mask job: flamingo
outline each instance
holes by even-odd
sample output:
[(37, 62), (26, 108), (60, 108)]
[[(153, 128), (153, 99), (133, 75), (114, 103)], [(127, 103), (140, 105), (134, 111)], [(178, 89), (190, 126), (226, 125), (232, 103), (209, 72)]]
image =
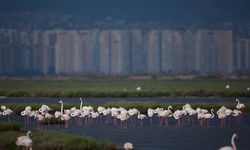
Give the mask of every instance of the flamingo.
[(117, 119), (116, 121), (118, 114), (119, 116), (119, 109), (115, 107), (113, 107), (109, 110), (111, 110), (111, 117), (113, 117), (113, 124), (116, 125), (117, 121)]
[(238, 126), (240, 122), (240, 116), (242, 113), (243, 112), (237, 109), (234, 109), (232, 115), (233, 116), (235, 117), (235, 125), (237, 121)]
[(111, 109), (109, 108), (105, 109), (103, 112), (104, 117), (105, 115), (106, 121), (106, 125), (109, 124), (109, 118), (111, 113)]
[(69, 115), (66, 113), (64, 115), (63, 110), (63, 101), (61, 100), (58, 102), (61, 103), (61, 120), (64, 120), (65, 122), (65, 128), (68, 128), (69, 126), (69, 120), (71, 119)]
[(135, 125), (135, 117), (133, 117), (137, 115), (139, 111), (135, 108), (131, 109), (127, 110), (129, 111), (125, 110), (123, 110), (122, 109), (121, 114), (125, 114), (126, 116), (128, 113), (131, 118), (132, 116), (131, 121), (131, 126), (133, 123), (133, 121)]
[(214, 118), (214, 111), (215, 110), (211, 109), (211, 113), (204, 114), (203, 117), (206, 121), (207, 120), (207, 123), (209, 127), (209, 120), (207, 119), (210, 119)]
[(173, 114), (174, 118), (177, 120), (178, 120), (178, 125), (180, 126), (181, 125), (180, 118), (184, 115), (186, 115), (186, 112), (182, 110), (176, 110)]
[(41, 114), (40, 115), (39, 111), (35, 111), (34, 116), (35, 119), (37, 124), (37, 128), (40, 129), (42, 125), (42, 121), (43, 121), (45, 117)]
[(97, 110), (100, 116), (100, 124), (102, 124), (102, 116), (104, 115), (102, 115), (105, 110), (105, 108), (101, 106), (98, 106)]
[(38, 111), (43, 115), (48, 112), (52, 110), (48, 105), (43, 104), (39, 109)]
[(172, 106), (168, 106), (168, 109), (167, 110), (159, 111), (158, 116), (163, 118), (161, 120), (160, 123), (161, 126), (162, 124), (163, 119), (164, 119), (166, 125), (168, 125), (168, 122), (166, 118), (169, 117), (173, 116), (172, 115), (172, 111), (169, 109), (173, 109)]
[(141, 87), (139, 85), (136, 89), (137, 91), (141, 91)]
[(93, 107), (89, 106), (85, 106), (82, 108), (82, 112), (80, 116), (81, 118), (86, 117), (85, 120), (85, 124), (86, 124), (90, 123), (90, 119), (92, 118), (88, 118), (91, 116), (91, 112), (93, 112)]
[[(92, 119), (96, 119), (95, 118), (99, 117), (99, 113), (97, 112), (91, 112), (91, 115)], [(93, 124), (93, 120), (92, 121)]]
[(240, 110), (244, 108), (245, 108), (245, 104), (239, 102), (241, 101), (238, 99), (234, 100), (237, 102), (236, 108)]
[(182, 106), (182, 110), (176, 110), (173, 114), (174, 118), (177, 119), (178, 119), (178, 125), (180, 125), (180, 119), (182, 116), (182, 124), (184, 124), (184, 117), (188, 114), (186, 110), (185, 111), (185, 106)]
[(21, 112), (21, 115), (24, 116), (24, 122), (25, 126), (29, 124), (29, 117), (32, 112), (31, 108), (32, 110), (31, 106), (26, 106), (24, 111)]
[(123, 145), (124, 150), (130, 150), (134, 149), (133, 146), (134, 145), (130, 142), (128, 142), (124, 143), (124, 147)]
[(44, 113), (46, 114), (44, 115), (48, 122), (49, 125), (49, 123), (50, 119), (53, 118), (53, 114), (52, 116), (51, 114), (47, 112), (48, 113)]
[(14, 113), (10, 108), (6, 108), (2, 113), (3, 116), (8, 116), (8, 122), (10, 119), (10, 115), (14, 114)]
[(120, 114), (116, 116), (118, 117), (116, 118), (120, 119), (121, 123), (121, 126), (127, 127), (127, 120), (131, 117), (129, 115), (125, 114)]
[(227, 108), (224, 106), (222, 106), (217, 112), (218, 117), (221, 121), (221, 126), (225, 126), (226, 122), (225, 124), (225, 119), (227, 116), (225, 112)]
[(145, 118), (147, 118), (146, 115), (142, 114), (140, 114), (139, 110), (138, 112), (138, 116), (137, 116), (140, 121), (141, 119), (141, 128), (142, 126), (142, 120)]
[(59, 122), (62, 115), (60, 111), (55, 111), (54, 115), (56, 119), (57, 117), (58, 121), (58, 126), (59, 124)]
[(28, 131), (26, 136), (23, 136), (17, 137), (16, 145), (19, 147), (20, 146), (25, 146), (26, 148), (26, 150), (32, 150), (32, 143), (33, 143), (30, 137), (31, 133), (31, 131)]
[(190, 118), (193, 119), (191, 120), (192, 124), (194, 124), (194, 120), (193, 115), (194, 117), (197, 113), (198, 112), (190, 107), (185, 107), (186, 112), (187, 111), (189, 119), (188, 122), (189, 120), (189, 125), (190, 123)]
[(235, 142), (235, 138), (237, 138), (237, 134), (235, 132), (232, 136), (231, 141), (231, 146), (225, 146), (218, 149), (219, 150), (237, 150), (237, 148)]
[(77, 126), (80, 127), (81, 125), (80, 117), (81, 118), (80, 116), (82, 112), (82, 99), (80, 96), (80, 104), (79, 109), (75, 109), (75, 111), (72, 107), (71, 109), (72, 113), (69, 115), (72, 117), (77, 117), (75, 119), (77, 122)]
[(148, 116), (149, 118), (150, 116), (150, 125), (152, 125), (152, 118), (154, 114), (154, 110), (152, 108), (148, 108), (147, 112)]

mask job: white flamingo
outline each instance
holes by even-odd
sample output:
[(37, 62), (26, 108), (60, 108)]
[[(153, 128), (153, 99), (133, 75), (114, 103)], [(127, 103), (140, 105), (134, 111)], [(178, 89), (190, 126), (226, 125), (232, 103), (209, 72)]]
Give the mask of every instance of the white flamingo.
[(130, 150), (134, 149), (133, 146), (134, 145), (130, 142), (128, 142), (124, 143), (124, 147), (123, 145), (124, 150)]
[(142, 114), (141, 115), (139, 111), (138, 114), (138, 116), (137, 116), (140, 121), (141, 119), (141, 127), (143, 123), (142, 122), (143, 119), (148, 117), (145, 116), (147, 115)]
[(176, 110), (173, 114), (174, 117), (177, 121), (178, 119), (178, 124), (180, 127), (181, 123), (180, 121), (181, 117), (182, 117), (187, 114), (185, 111), (181, 110)]
[(25, 117), (24, 118), (24, 122), (25, 126), (29, 124), (29, 119), (31, 112), (32, 114), (32, 110), (31, 106), (26, 106), (24, 111), (21, 112), (21, 116)]
[(105, 108), (101, 106), (98, 106), (97, 110), (100, 116), (100, 124), (102, 124), (103, 120), (102, 119), (103, 113), (105, 110)]
[(207, 125), (209, 125), (209, 119), (213, 119), (214, 117), (214, 111), (215, 110), (211, 109), (211, 113), (204, 114), (203, 116), (204, 120), (207, 120)]
[(172, 115), (172, 113), (171, 109), (173, 109), (172, 106), (168, 106), (168, 109), (167, 110), (159, 111), (158, 113), (158, 117), (161, 117), (160, 124), (161, 125), (162, 125), (162, 121), (164, 120), (166, 125), (168, 125), (167, 117), (171, 117)]
[(83, 104), (82, 99), (80, 96), (80, 104), (79, 109), (75, 109), (71, 108), (71, 112), (72, 111), (70, 115), (71, 117), (75, 118), (76, 122), (77, 122), (77, 126), (79, 127), (83, 124), (80, 123), (83, 122), (79, 119), (81, 119), (80, 115), (81, 117), (82, 109), (82, 102)]
[(58, 121), (58, 126), (60, 121), (61, 115), (62, 117), (61, 111), (55, 111), (54, 115), (56, 119), (57, 117)]
[(106, 120), (106, 124), (109, 124), (111, 112), (111, 110), (112, 109), (108, 108), (103, 111), (103, 115), (105, 116)]
[(113, 107), (109, 110), (111, 110), (111, 116), (113, 119), (113, 124), (116, 125), (117, 123), (117, 117), (119, 114), (120, 110), (118, 108), (114, 107)]
[(235, 142), (235, 138), (237, 138), (237, 134), (235, 132), (232, 136), (231, 141), (231, 146), (225, 146), (218, 149), (219, 150), (237, 150), (237, 148)]
[(48, 105), (43, 104), (39, 109), (38, 111), (43, 115), (46, 113), (47, 113), (52, 110)]
[(10, 108), (6, 108), (2, 113), (3, 116), (7, 116), (8, 118), (8, 122), (10, 119), (10, 115), (14, 114), (14, 110), (13, 112)]
[(150, 108), (148, 108), (147, 112), (149, 118), (150, 116), (150, 125), (152, 125), (152, 118), (154, 114), (154, 109)]
[(51, 119), (53, 118), (53, 115), (49, 114), (51, 113), (46, 112), (44, 116), (45, 118), (46, 119), (47, 119), (49, 125)]
[(240, 124), (240, 120), (241, 118), (240, 117), (242, 113), (243, 112), (237, 109), (234, 109), (232, 115), (233, 116), (235, 117), (235, 124), (239, 125)]
[(221, 125), (222, 126), (224, 127), (226, 124), (226, 122), (225, 121), (227, 116), (225, 112), (227, 108), (224, 106), (222, 106), (217, 112), (218, 118), (220, 119)]
[(135, 118), (136, 120), (136, 115), (137, 115), (139, 111), (135, 108), (131, 108), (133, 109), (129, 109), (128, 111), (126, 110), (122, 110), (121, 113), (127, 115), (128, 113), (131, 118), (131, 124), (132, 126), (134, 122), (135, 125), (136, 121)]
[(65, 128), (68, 128), (69, 126), (69, 120), (71, 119), (69, 115), (65, 113), (64, 115), (63, 110), (63, 101), (61, 100), (58, 102), (61, 103), (61, 120), (65, 121)]
[(237, 104), (236, 107), (236, 108), (240, 110), (244, 108), (245, 108), (245, 104), (239, 102), (241, 101), (238, 99), (236, 99)]
[(127, 127), (127, 120), (131, 117), (128, 115), (124, 114), (121, 114), (117, 115), (117, 118), (120, 119), (121, 123), (120, 121), (122, 127)]
[(185, 107), (186, 112), (187, 111), (189, 119), (188, 117), (188, 122), (190, 125), (190, 117), (193, 125), (194, 123), (194, 118), (193, 118), (197, 113), (198, 112), (191, 107)]
[(36, 121), (37, 128), (40, 129), (42, 127), (42, 123), (45, 118), (42, 114), (39, 113), (39, 111), (35, 111), (34, 117)]
[(139, 85), (136, 89), (137, 91), (141, 91), (141, 87)]
[(94, 119), (98, 117), (99, 117), (99, 113), (97, 112), (91, 112), (91, 117)]
[(16, 143), (17, 147), (21, 146), (25, 146), (26, 150), (32, 150), (32, 143), (33, 143), (30, 137), (31, 133), (31, 131), (28, 131), (26, 136), (23, 136), (17, 137), (17, 139)]

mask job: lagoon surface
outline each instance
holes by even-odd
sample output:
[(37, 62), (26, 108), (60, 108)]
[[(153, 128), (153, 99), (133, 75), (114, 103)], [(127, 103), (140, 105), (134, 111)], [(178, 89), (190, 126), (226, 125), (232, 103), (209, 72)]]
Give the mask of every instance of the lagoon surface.
[[(122, 127), (119, 123), (116, 125), (111, 125), (101, 124), (95, 121), (93, 125), (87, 125), (85, 124), (81, 127), (77, 127), (73, 119), (71, 125), (68, 129), (65, 129), (63, 125), (43, 125), (43, 130), (54, 130), (72, 134), (89, 136), (102, 141), (112, 141), (116, 143), (121, 147), (126, 142), (133, 142), (135, 149), (148, 150), (181, 150), (185, 149), (190, 150), (215, 150), (226, 145), (231, 145), (230, 141), (233, 133), (237, 133), (239, 138), (236, 140), (236, 144), (239, 150), (249, 150), (250, 144), (249, 140), (250, 138), (250, 113), (246, 113), (243, 119), (239, 125), (235, 125), (234, 120), (232, 117), (228, 119), (226, 127), (222, 127), (219, 125), (219, 121), (217, 117), (211, 120), (209, 126), (206, 125), (202, 126), (197, 124), (197, 118), (194, 125), (187, 124), (187, 121), (183, 126), (178, 126), (176, 120), (172, 118), (169, 119), (169, 125), (160, 126), (156, 116), (153, 120), (153, 125), (150, 125), (149, 119), (144, 120), (142, 128), (139, 121), (135, 125), (131, 125), (129, 121), (127, 127)], [(102, 104), (109, 101), (125, 100), (132, 101), (144, 101), (177, 102), (217, 102), (215, 101), (224, 102), (234, 102), (234, 98), (85, 98), (86, 103)], [(42, 103), (46, 104), (57, 103), (59, 99), (57, 98), (1, 98), (0, 101), (1, 105), (8, 102), (19, 103)], [(79, 104), (79, 99), (77, 98), (68, 98), (63, 101)], [(11, 116), (11, 120), (15, 120), (23, 123), (23, 118), (19, 115)], [(35, 127), (34, 122), (24, 129), (34, 129)], [(239, 98), (243, 102), (247, 102), (247, 98)], [(1, 118), (2, 121), (6, 120), (6, 118)]]
[[(195, 102), (230, 102), (234, 103), (237, 97), (185, 97), (169, 98), (163, 97), (143, 98), (139, 97), (141, 98), (83, 98), (83, 102), (84, 102), (88, 104), (103, 104), (107, 102), (127, 101), (133, 102), (131, 101), (146, 102), (151, 102), (149, 101), (158, 102), (185, 102), (183, 103), (190, 102), (188, 103)], [(33, 103), (50, 104), (54, 103), (55, 105), (61, 99), (66, 103), (74, 103), (78, 104), (80, 103), (79, 98), (30, 98), (31, 97), (25, 98), (6, 98), (2, 97), (1, 99), (0, 97), (0, 103)], [(242, 98), (239, 98), (241, 102), (250, 102), (250, 98), (244, 97), (240, 97)]]

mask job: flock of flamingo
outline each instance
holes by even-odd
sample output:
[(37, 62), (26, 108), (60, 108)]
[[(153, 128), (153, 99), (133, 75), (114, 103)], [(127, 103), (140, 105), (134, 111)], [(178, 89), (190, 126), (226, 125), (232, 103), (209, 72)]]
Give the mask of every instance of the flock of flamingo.
[[(140, 125), (143, 126), (143, 120), (146, 118), (150, 118), (150, 125), (154, 124), (153, 123), (152, 119), (154, 116), (158, 117), (159, 123), (161, 125), (168, 125), (168, 118), (172, 117), (176, 120), (178, 126), (182, 125), (186, 122), (188, 124), (194, 124), (194, 118), (196, 117), (199, 125), (209, 125), (209, 120), (215, 118), (214, 109), (208, 110), (200, 108), (193, 109), (191, 105), (187, 103), (183, 106), (181, 110), (172, 111), (173, 107), (168, 105), (168, 109), (158, 108), (154, 109), (150, 108), (147, 109), (147, 114), (141, 114), (138, 109), (134, 108), (127, 110), (122, 107), (117, 108), (115, 107), (110, 108), (106, 108), (99, 106), (96, 112), (92, 106), (83, 106), (83, 101), (80, 97), (80, 105), (78, 110), (75, 106), (69, 109), (64, 109), (63, 101), (61, 99), (58, 104), (61, 104), (61, 111), (54, 111), (54, 114), (51, 114), (52, 110), (50, 107), (44, 104), (37, 110), (32, 110), (31, 106), (26, 106), (24, 110), (20, 113), (24, 118), (24, 122), (25, 126), (29, 124), (32, 117), (36, 120), (36, 126), (40, 129), (44, 120), (48, 120), (48, 125), (51, 118), (58, 118), (58, 124), (64, 122), (65, 128), (69, 128), (71, 124), (71, 120), (75, 120), (77, 127), (81, 127), (83, 122), (90, 125), (94, 123), (94, 119), (96, 119), (96, 123), (103, 124), (105, 123), (106, 125), (110, 124), (117, 125), (119, 120), (122, 127), (128, 127), (128, 120), (131, 120), (131, 125), (136, 125), (136, 121), (140, 119)], [(234, 110), (228, 108), (224, 106), (222, 106), (218, 109), (216, 113), (222, 127), (226, 126), (226, 120), (231, 116), (235, 117), (235, 124), (239, 124), (243, 116), (243, 110), (246, 104), (240, 103), (239, 99), (236, 99), (237, 104)], [(16, 144), (18, 146), (24, 146), (28, 150), (32, 150), (32, 141), (30, 137), (32, 131), (28, 131), (26, 136), (17, 137)], [(9, 116), (15, 113), (8, 107), (1, 105), (0, 116), (7, 116), (9, 121)], [(218, 150), (236, 150), (235, 138), (236, 139), (238, 134), (234, 133), (231, 139), (231, 146), (222, 147)], [(129, 142), (124, 144), (124, 149), (127, 150), (133, 149), (133, 144)], [(226, 88), (228, 89), (231, 87), (227, 84)], [(142, 90), (139, 86), (136, 90)], [(105, 119), (103, 122), (103, 118)]]
[[(93, 124), (95, 119), (95, 123), (108, 125), (110, 124), (117, 125), (119, 120), (121, 127), (128, 127), (128, 121), (130, 120), (131, 125), (137, 125), (137, 120), (141, 121), (140, 122), (140, 126), (143, 126), (143, 120), (149, 117), (151, 126), (153, 123), (153, 117), (157, 117), (160, 125), (168, 125), (168, 118), (172, 117), (177, 120), (177, 125), (180, 126), (184, 124), (193, 124), (195, 123), (194, 119), (197, 118), (199, 125), (209, 125), (209, 121), (215, 117), (214, 111), (212, 108), (210, 111), (205, 109), (199, 108), (193, 109), (191, 105), (187, 103), (179, 110), (173, 111), (173, 106), (168, 106), (168, 109), (158, 108), (154, 109), (150, 108), (147, 109), (147, 114), (142, 114), (137, 108), (132, 108), (128, 110), (122, 107), (117, 108), (115, 107), (110, 108), (106, 108), (99, 106), (96, 112), (92, 106), (83, 106), (83, 101), (80, 97), (80, 103), (79, 110), (76, 106), (69, 109), (64, 109), (64, 104), (62, 100), (58, 101), (61, 105), (61, 110), (59, 111), (53, 111), (49, 106), (44, 104), (37, 110), (32, 110), (31, 106), (26, 106), (24, 110), (20, 113), (24, 118), (24, 122), (25, 126), (29, 124), (30, 120), (29, 118), (33, 118), (36, 120), (36, 124), (37, 128), (40, 128), (45, 120), (49, 121), (53, 118), (58, 118), (58, 124), (63, 123), (65, 124), (65, 128), (70, 128), (68, 127), (72, 124), (72, 120), (75, 120), (77, 127), (81, 127), (83, 123), (89, 125)], [(235, 124), (239, 124), (243, 116), (242, 110), (246, 104), (240, 103), (239, 99), (236, 99), (237, 104), (234, 110), (228, 108), (224, 106), (221, 106), (216, 113), (222, 127), (226, 126), (226, 120), (232, 115), (235, 119)], [(1, 106), (0, 116), (2, 115), (8, 117), (14, 113), (11, 109), (5, 106)], [(50, 113), (54, 112), (54, 114)]]
[[(179, 110), (173, 111), (173, 106), (168, 106), (168, 109), (158, 108), (154, 109), (150, 108), (147, 109), (147, 114), (141, 114), (139, 110), (135, 108), (132, 108), (128, 110), (122, 107), (117, 108), (115, 107), (110, 108), (106, 108), (99, 106), (96, 112), (92, 106), (83, 106), (83, 101), (80, 97), (80, 104), (79, 109), (75, 107), (68, 109), (64, 109), (64, 104), (62, 100), (58, 101), (61, 106), (61, 110), (59, 111), (53, 111), (49, 106), (44, 104), (37, 110), (32, 110), (31, 106), (26, 106), (24, 110), (20, 113), (24, 118), (25, 127), (30, 123), (30, 118), (34, 117), (36, 124), (37, 128), (41, 128), (43, 121), (47, 119), (49, 125), (49, 120), (53, 118), (58, 118), (58, 125), (63, 121), (65, 125), (65, 129), (70, 127), (72, 120), (75, 120), (77, 127), (81, 127), (83, 122), (86, 124), (90, 125), (94, 123), (96, 119), (96, 123), (110, 125), (110, 124), (117, 125), (119, 120), (122, 127), (128, 127), (128, 121), (130, 120), (132, 125), (136, 125), (137, 120), (140, 120), (140, 126), (143, 126), (143, 120), (146, 118), (150, 118), (150, 125), (154, 124), (153, 123), (152, 119), (154, 116), (158, 117), (159, 123), (161, 125), (168, 125), (168, 118), (172, 117), (177, 120), (177, 125), (180, 126), (186, 123), (189, 124), (194, 124), (194, 118), (196, 117), (199, 125), (209, 125), (209, 120), (215, 118), (214, 109), (208, 110), (200, 108), (193, 109), (191, 105), (187, 103)], [(235, 123), (239, 124), (244, 112), (241, 110), (245, 108), (245, 104), (240, 103), (239, 99), (236, 99), (237, 104), (234, 110), (228, 108), (224, 106), (222, 106), (218, 109), (216, 113), (222, 127), (226, 126), (226, 119), (231, 116), (235, 117)], [(19, 146), (25, 146), (27, 149), (32, 150), (32, 141), (30, 138), (31, 131), (27, 131), (27, 136), (22, 136), (17, 138), (16, 145)], [(9, 121), (9, 116), (15, 113), (11, 109), (6, 107), (2, 105), (1, 107), (0, 116), (7, 116)], [(223, 147), (219, 150), (236, 150), (236, 146), (234, 141), (238, 134), (233, 134), (231, 141), (232, 146)], [(133, 147), (132, 143), (125, 143), (124, 146), (125, 149)], [(50, 113), (54, 112), (54, 114)]]

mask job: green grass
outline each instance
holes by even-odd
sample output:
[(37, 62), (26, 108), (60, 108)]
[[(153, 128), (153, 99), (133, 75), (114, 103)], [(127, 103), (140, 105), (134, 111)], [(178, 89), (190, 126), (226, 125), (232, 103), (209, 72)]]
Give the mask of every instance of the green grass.
[[(140, 80), (136, 80), (124, 78), (116, 79), (102, 79), (96, 78), (98, 79), (73, 80), (75, 79), (61, 80), (44, 79), (34, 80), (0, 80), (0, 96), (15, 97), (77, 97), (81, 96), (86, 97), (156, 97), (160, 96), (169, 97), (173, 97), (182, 96), (182, 97), (191, 96), (243, 96), (247, 97), (250, 96), (250, 92), (245, 89), (250, 86), (250, 79), (245, 79), (237, 80), (229, 79), (207, 78), (198, 78), (190, 80), (182, 80), (178, 79), (170, 80), (154, 79)], [(141, 91), (136, 91), (137, 86), (143, 87)], [(228, 83), (231, 87), (228, 91), (225, 87)]]
[(1, 133), (3, 131), (11, 131), (9, 130), (14, 131), (19, 131), (21, 129), (22, 125), (20, 123), (14, 122), (0, 122), (0, 129)]
[[(112, 149), (116, 149), (116, 145), (112, 143), (105, 142), (101, 142), (89, 137), (83, 136), (81, 136), (71, 135), (59, 132), (49, 131), (32, 131), (33, 149), (38, 150), (84, 150), (90, 150), (94, 149), (99, 150)], [(6, 130), (6, 126), (7, 124), (13, 126), (19, 126), (19, 124), (15, 123), (10, 123), (0, 122), (0, 132), (1, 130), (0, 139), (0, 149), (16, 149), (15, 141), (18, 136), (26, 135), (26, 132), (18, 130), (11, 130), (13, 129)]]

